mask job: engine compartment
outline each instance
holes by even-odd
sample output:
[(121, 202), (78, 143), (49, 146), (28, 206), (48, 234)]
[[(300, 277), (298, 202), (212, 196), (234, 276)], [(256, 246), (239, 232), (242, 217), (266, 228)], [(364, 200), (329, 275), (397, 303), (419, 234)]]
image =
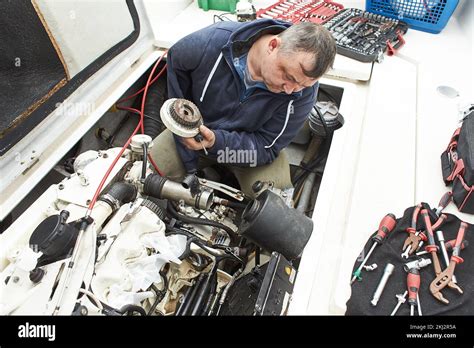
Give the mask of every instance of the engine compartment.
[[(238, 234), (242, 210), (247, 206), (237, 200), (244, 200), (242, 192), (224, 184), (196, 178), (198, 188), (194, 195), (180, 183), (174, 182), (152, 172), (149, 164), (143, 165), (143, 159), (132, 147), (120, 158), (107, 184), (92, 211), (81, 241), (78, 237), (89, 202), (90, 193), (119, 149), (113, 148), (103, 151), (88, 151), (78, 156), (74, 162), (75, 173), (47, 190), (36, 203), (42, 208), (32, 210), (35, 214), (20, 217), (3, 235), (1, 269), (1, 314), (94, 314), (121, 315), (133, 313), (159, 315), (210, 315), (218, 312), (230, 287), (238, 276), (247, 274), (255, 264), (257, 246)], [(265, 195), (271, 192), (273, 201), (279, 202), (289, 210), (280, 196), (283, 192), (266, 184)], [(308, 239), (312, 228), (311, 220), (300, 213), (296, 218), (305, 220), (309, 229), (305, 231)], [(72, 267), (73, 250), (76, 243), (80, 243), (77, 259)], [(267, 220), (258, 222), (268, 227), (274, 222)], [(26, 219), (32, 222), (27, 226), (21, 222)], [(142, 171), (145, 167), (146, 179), (142, 180)], [(261, 258), (271, 258), (269, 253)]]
[[(293, 141), (290, 159), (295, 188), (283, 190), (276, 188), (272, 181), (256, 182), (253, 187), (254, 197), (246, 196), (226, 174), (216, 176), (212, 171), (187, 176), (181, 183), (159, 174), (145, 154), (153, 146), (152, 137), (145, 134), (135, 134), (126, 150), (116, 146), (123, 144), (137, 123), (129, 111), (120, 119), (117, 115), (118, 110), (110, 110), (56, 166), (40, 186), (48, 188), (30, 194), (13, 212), (14, 221), (0, 236), (0, 313), (5, 315), (284, 315), (290, 303), (300, 257), (313, 229), (313, 223), (310, 218), (331, 140), (330, 133), (342, 125), (337, 109), (343, 90), (325, 85), (303, 130)], [(159, 106), (165, 99), (163, 80), (158, 80), (145, 105), (146, 123), (158, 133), (164, 129), (150, 118), (159, 118)], [(93, 195), (110, 170), (99, 196)], [(140, 98), (127, 101), (130, 107), (140, 103)], [(129, 89), (135, 90), (144, 83), (143, 78)], [(92, 196), (98, 199), (90, 210)]]

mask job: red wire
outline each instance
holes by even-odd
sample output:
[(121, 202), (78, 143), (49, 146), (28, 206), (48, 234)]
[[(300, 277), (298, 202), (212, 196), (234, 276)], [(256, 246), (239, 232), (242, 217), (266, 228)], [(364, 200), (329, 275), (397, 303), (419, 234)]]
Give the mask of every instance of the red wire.
[(137, 126), (134, 131), (120, 151), (119, 153), (109, 167), (107, 171), (101, 181), (88, 208), (88, 211), (86, 215), (89, 216), (95, 204), (102, 189), (104, 185), (106, 180), (110, 174), (115, 165), (121, 157), (124, 152), (131, 142), (133, 136), (137, 133), (140, 128), (142, 121), (141, 123), (141, 119), (139, 123)]
[[(122, 99), (116, 102), (116, 104), (119, 104), (136, 96), (145, 90), (146, 86), (141, 89), (133, 94)], [(167, 49), (159, 59), (158, 58), (157, 64), (159, 64), (164, 56), (165, 57), (168, 51)], [(150, 85), (152, 84), (159, 78), (160, 74), (154, 78), (153, 79), (150, 84)]]
[[(96, 190), (96, 191), (90, 203), (87, 211), (85, 216), (89, 216), (107, 179), (116, 164), (121, 157), (124, 152), (130, 144), (134, 135), (141, 129), (142, 133), (144, 132), (143, 122), (144, 116), (144, 107), (147, 93), (148, 89), (152, 82), (152, 77), (158, 65), (162, 59), (164, 55), (163, 54), (155, 64), (149, 76), (146, 84), (144, 88), (144, 94), (142, 100), (142, 104), (141, 111), (133, 108), (123, 107), (119, 107), (125, 110), (131, 111), (135, 113), (139, 112), (140, 118), (137, 126), (109, 167)], [(153, 82), (157, 80), (166, 68), (166, 64), (158, 75), (153, 79)], [(158, 172), (162, 175), (155, 163), (151, 160), (152, 164)], [(124, 100), (130, 99), (128, 97), (123, 99)]]

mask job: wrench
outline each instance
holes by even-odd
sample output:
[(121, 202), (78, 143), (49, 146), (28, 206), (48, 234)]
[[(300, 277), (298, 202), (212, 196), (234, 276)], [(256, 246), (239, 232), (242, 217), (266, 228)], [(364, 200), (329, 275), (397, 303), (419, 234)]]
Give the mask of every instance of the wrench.
[(453, 275), (456, 264), (463, 262), (463, 259), (459, 256), (464, 235), (467, 225), (465, 222), (462, 222), (458, 231), (455, 247), (453, 249), (453, 253), (450, 260), (449, 266), (442, 272), (436, 277), (430, 285), (430, 291), (436, 299), (446, 304), (449, 304), (449, 300), (446, 299), (441, 292), (446, 286), (451, 287), (455, 289), (461, 294), (463, 293), (462, 289), (458, 285), (453, 283), (452, 280)]

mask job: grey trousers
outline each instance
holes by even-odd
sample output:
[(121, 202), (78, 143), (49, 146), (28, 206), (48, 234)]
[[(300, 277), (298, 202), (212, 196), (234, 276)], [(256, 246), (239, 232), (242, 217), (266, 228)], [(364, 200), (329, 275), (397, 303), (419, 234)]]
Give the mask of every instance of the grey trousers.
[[(272, 163), (256, 167), (242, 167), (234, 166), (229, 164), (219, 163), (233, 173), (237, 179), (243, 192), (250, 197), (255, 197), (251, 187), (255, 181), (273, 181), (275, 187), (282, 189), (290, 188), (292, 187), (289, 164), (284, 149)], [(182, 180), (185, 176), (186, 172), (179, 155), (177, 151), (173, 135), (169, 130), (165, 130), (153, 140), (154, 145), (150, 150), (150, 154), (160, 170), (170, 179), (176, 181)], [(215, 164), (217, 161), (209, 158), (201, 157), (199, 163), (199, 169)]]

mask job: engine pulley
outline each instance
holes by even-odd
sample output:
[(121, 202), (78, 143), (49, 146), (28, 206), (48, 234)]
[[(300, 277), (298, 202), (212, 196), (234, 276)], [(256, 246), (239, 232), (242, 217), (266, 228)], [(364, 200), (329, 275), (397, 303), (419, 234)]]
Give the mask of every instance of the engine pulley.
[(199, 132), (199, 127), (203, 122), (201, 113), (195, 104), (185, 99), (172, 98), (165, 101), (160, 111), (160, 114), (162, 121), (171, 132), (182, 137), (195, 137)]

